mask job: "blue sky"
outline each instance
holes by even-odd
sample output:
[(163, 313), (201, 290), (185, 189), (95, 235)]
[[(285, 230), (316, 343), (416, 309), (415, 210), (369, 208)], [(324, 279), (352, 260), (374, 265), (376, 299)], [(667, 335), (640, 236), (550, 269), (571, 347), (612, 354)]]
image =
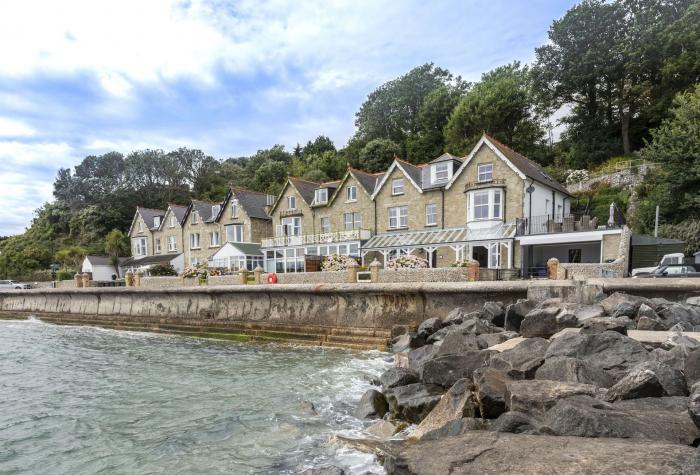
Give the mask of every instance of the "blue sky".
[(113, 2), (93, 0), (11, 0), (0, 3), (0, 235), (21, 233), (29, 224), (34, 210), (50, 199), (57, 168), (75, 166), (85, 155), (149, 148), (197, 147), (220, 159), (250, 154), (278, 143), (290, 148), (324, 133), (341, 148), (354, 131), (354, 112), (375, 87), (425, 62), (432, 62), (470, 80), (477, 80), (481, 73), (513, 60), (532, 62), (535, 47), (546, 42), (550, 21), (561, 16), (576, 2), (560, 0), (365, 1), (277, 0), (270, 1), (124, 0)]

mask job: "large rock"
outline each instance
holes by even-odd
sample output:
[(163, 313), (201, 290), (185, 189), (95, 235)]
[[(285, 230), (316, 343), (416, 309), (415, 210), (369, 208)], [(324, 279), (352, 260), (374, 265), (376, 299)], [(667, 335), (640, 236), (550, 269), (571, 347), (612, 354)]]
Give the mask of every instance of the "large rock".
[(600, 302), (599, 303), (608, 315), (613, 315), (620, 305), (628, 305), (637, 310), (643, 302), (650, 306), (649, 300), (645, 298), (618, 292), (616, 292), (611, 295)]
[(651, 359), (650, 355), (640, 342), (616, 332), (609, 331), (600, 334), (584, 335), (573, 333), (567, 333), (552, 340), (545, 355), (546, 359), (558, 356), (572, 357), (592, 362), (605, 370), (618, 380), (624, 376), (629, 369), (638, 364)]
[(688, 410), (689, 414), (697, 427), (700, 427), (700, 383), (695, 383), (691, 388), (690, 395), (688, 401)]
[(598, 317), (590, 318), (584, 321), (582, 328), (580, 331), (581, 334), (593, 334), (602, 333), (606, 331), (614, 331), (626, 335), (628, 327), (634, 323), (626, 316), (620, 316), (618, 317)]
[(423, 366), (425, 362), (431, 359), (438, 352), (438, 348), (432, 345), (427, 345), (422, 347), (412, 350), (408, 352), (408, 368), (416, 371), (419, 375), (422, 374)]
[(508, 377), (515, 379), (529, 379), (533, 378), (537, 369), (544, 362), (545, 354), (549, 345), (547, 340), (540, 338), (529, 338), (518, 344), (513, 348), (494, 355), (489, 362), (489, 366), (502, 371), (506, 373)]
[(489, 333), (495, 333), (503, 331), (504, 329), (496, 326), (490, 322), (476, 317), (469, 317), (462, 322), (458, 327), (462, 333), (471, 333), (477, 335)]
[(641, 316), (637, 321), (636, 330), (657, 331), (662, 331), (667, 329), (666, 325), (662, 321), (657, 318), (659, 317), (653, 318), (645, 316)]
[(421, 440), (434, 440), (463, 434), (470, 431), (486, 430), (490, 430), (493, 421), (479, 418), (461, 418), (463, 419), (454, 420), (436, 429), (429, 431), (422, 435)]
[(507, 384), (511, 379), (507, 376), (505, 372), (489, 367), (476, 369), (473, 373), (472, 379), (474, 384), (473, 390), (481, 418), (488, 419), (492, 419), (498, 417), (506, 410), (505, 399)]
[(492, 423), (491, 430), (498, 432), (504, 432), (518, 434), (539, 434), (548, 433), (549, 429), (543, 426), (540, 420), (528, 414), (516, 411), (510, 411), (502, 414)]
[(692, 444), (700, 435), (700, 431), (695, 425), (688, 414), (686, 398), (656, 398), (638, 399), (612, 404), (584, 395), (560, 399), (545, 415), (544, 422), (555, 434), (584, 437), (613, 437), (661, 440), (679, 444)]
[(393, 423), (384, 420), (380, 420), (367, 428), (367, 433), (368, 433), (382, 439), (387, 439), (392, 437), (396, 433), (397, 427)]
[[(684, 360), (682, 364), (682, 369), (685, 375), (689, 387), (691, 386), (700, 380), (700, 349), (695, 349), (690, 351), (686, 351), (682, 348), (679, 349), (684, 353)], [(670, 350), (674, 352), (674, 349)]]
[(528, 313), (536, 307), (536, 302), (530, 300), (520, 299), (514, 304), (507, 306), (505, 313), (504, 324), (504, 328), (509, 331), (519, 331), (522, 321)]
[(370, 389), (364, 393), (355, 411), (356, 417), (360, 419), (373, 419), (382, 418), (388, 411), (389, 407), (387, 401), (382, 393), (376, 390)]
[(629, 373), (608, 390), (605, 399), (609, 401), (650, 397), (673, 396), (686, 396), (688, 392), (684, 376), (680, 371), (657, 361), (649, 361), (640, 364), (631, 369)]
[(692, 325), (690, 326), (700, 325), (700, 311), (697, 307), (684, 305), (676, 303), (670, 303), (672, 304), (662, 306), (657, 312), (660, 318), (666, 322), (669, 327), (679, 323), (684, 323)]
[(408, 368), (392, 367), (386, 371), (380, 376), (379, 381), (383, 389), (386, 390), (397, 387), (419, 382), (419, 374), (414, 370)]
[(535, 379), (559, 381), (594, 385), (601, 388), (608, 388), (615, 383), (615, 379), (602, 368), (591, 361), (586, 361), (571, 357), (553, 357), (546, 360), (542, 366), (538, 368), (535, 374)]
[(386, 392), (386, 398), (393, 417), (414, 423), (419, 423), (437, 405), (441, 398), (444, 391), (440, 386), (429, 384), (416, 383), (408, 385), (396, 387)]
[(544, 380), (523, 380), (508, 382), (505, 395), (506, 408), (510, 411), (517, 411), (539, 417), (556, 404), (557, 400), (577, 395), (596, 396), (602, 394), (601, 390), (592, 385)]
[(437, 353), (438, 355), (457, 354), (463, 353), (469, 351), (475, 351), (480, 349), (479, 344), (477, 339), (477, 335), (470, 333), (464, 333), (458, 329), (456, 329), (449, 333), (441, 342)]
[(424, 340), (420, 338), (415, 334), (411, 333), (406, 333), (397, 337), (392, 340), (392, 353), (402, 353), (407, 352), (413, 349), (423, 346)]
[(443, 320), (443, 326), (459, 325), (463, 322), (467, 315), (474, 313), (462, 307), (457, 307), (450, 311), (447, 316)]
[(603, 317), (606, 315), (605, 311), (601, 305), (596, 304), (590, 305), (582, 306), (576, 309), (574, 314), (579, 322), (583, 322), (591, 318), (598, 318)]
[(457, 436), (404, 444), (398, 453), (388, 455), (385, 460), (385, 469), (389, 475), (408, 474), (424, 475), (443, 474), (465, 475), (470, 474), (492, 475), (509, 474), (537, 475), (544, 474), (604, 474), (636, 475), (643, 474), (666, 475), (678, 475), (694, 456), (695, 448), (676, 444), (622, 439), (601, 439), (501, 433), (482, 431), (471, 431)]
[(445, 394), (439, 402), (421, 422), (417, 428), (409, 434), (408, 439), (421, 439), (426, 433), (438, 430), (447, 425), (463, 418), (474, 418), (476, 414), (476, 403), (472, 391), (472, 381), (468, 379), (461, 379), (454, 384)]
[(658, 315), (654, 309), (650, 306), (643, 302), (639, 307), (636, 315), (638, 319), (642, 317), (646, 317), (652, 319), (659, 319)]
[(439, 330), (443, 327), (443, 323), (440, 318), (434, 317), (426, 320), (421, 323), (418, 328), (417, 335), (424, 340)]
[(486, 349), (504, 342), (510, 339), (518, 337), (518, 333), (510, 331), (505, 331), (497, 333), (482, 334), (477, 336), (477, 342), (480, 349)]
[(487, 320), (493, 324), (498, 327), (503, 327), (505, 319), (505, 309), (502, 303), (489, 301), (484, 304), (482, 311), (483, 318)]
[(425, 363), (423, 367), (422, 378), (425, 383), (430, 384), (436, 384), (448, 389), (461, 378), (471, 378), (474, 370), (486, 365), (493, 354), (498, 353), (490, 350), (482, 350), (480, 351), (470, 351), (455, 355), (439, 355)]
[(690, 297), (686, 299), (686, 304), (700, 307), (700, 296), (693, 296), (695, 297)]
[(559, 331), (557, 316), (561, 310), (559, 307), (553, 306), (548, 307), (534, 309), (526, 315), (521, 323), (519, 332), (522, 336), (531, 338), (536, 337), (548, 338)]

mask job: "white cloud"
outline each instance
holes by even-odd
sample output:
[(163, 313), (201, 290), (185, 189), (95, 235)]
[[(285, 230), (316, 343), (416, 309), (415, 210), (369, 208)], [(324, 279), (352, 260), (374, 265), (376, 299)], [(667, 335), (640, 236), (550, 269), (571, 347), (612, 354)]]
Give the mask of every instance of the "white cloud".
[(0, 137), (30, 137), (36, 134), (35, 129), (23, 122), (18, 120), (0, 116)]
[(34, 165), (42, 165), (46, 164), (56, 168), (70, 166), (75, 162), (76, 157), (71, 146), (66, 143), (28, 143), (17, 141), (0, 141), (0, 163), (6, 166), (14, 166), (13, 171), (19, 172), (25, 168)]

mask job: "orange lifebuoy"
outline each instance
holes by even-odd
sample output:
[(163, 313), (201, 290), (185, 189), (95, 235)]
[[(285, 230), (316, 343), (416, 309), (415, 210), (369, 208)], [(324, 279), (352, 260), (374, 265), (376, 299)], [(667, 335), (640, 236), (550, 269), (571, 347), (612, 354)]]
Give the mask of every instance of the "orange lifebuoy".
[(268, 284), (274, 284), (278, 282), (278, 279), (276, 273), (273, 272), (268, 274), (267, 279)]

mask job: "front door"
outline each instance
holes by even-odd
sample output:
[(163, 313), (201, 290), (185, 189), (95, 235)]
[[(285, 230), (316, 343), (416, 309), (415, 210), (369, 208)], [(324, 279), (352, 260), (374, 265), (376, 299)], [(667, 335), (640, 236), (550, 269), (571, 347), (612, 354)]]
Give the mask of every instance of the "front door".
[(488, 248), (484, 246), (474, 246), (472, 249), (472, 258), (477, 261), (478, 261), (481, 268), (489, 268), (488, 261), (489, 255)]

